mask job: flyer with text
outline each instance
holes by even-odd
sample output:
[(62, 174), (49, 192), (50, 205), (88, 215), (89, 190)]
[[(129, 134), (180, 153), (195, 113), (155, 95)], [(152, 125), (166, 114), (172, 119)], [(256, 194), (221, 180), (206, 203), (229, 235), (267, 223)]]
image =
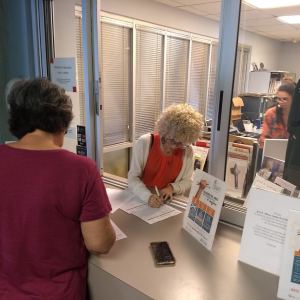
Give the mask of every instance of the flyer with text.
[(255, 267), (279, 276), (281, 256), (285, 239), (285, 238), (289, 209), (300, 210), (300, 203), (299, 199), (280, 194), (258, 189), (252, 187), (247, 197), (247, 211), (240, 248), (239, 260)]
[(193, 182), (190, 193), (188, 202), (183, 221), (183, 228), (209, 250), (211, 250), (219, 218), (225, 194), (225, 182), (222, 181), (198, 169), (195, 172)]
[(300, 300), (300, 211), (290, 210), (288, 216), (288, 223), (287, 227), (283, 253), (281, 261), (280, 276), (278, 291), (277, 297), (284, 299), (289, 299)]

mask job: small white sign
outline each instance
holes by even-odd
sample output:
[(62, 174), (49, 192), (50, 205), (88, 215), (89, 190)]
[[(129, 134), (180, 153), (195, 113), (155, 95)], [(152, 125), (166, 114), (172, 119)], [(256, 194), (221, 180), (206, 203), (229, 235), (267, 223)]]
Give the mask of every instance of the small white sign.
[(75, 62), (75, 58), (55, 58), (53, 62), (50, 66), (51, 77), (51, 81), (56, 84), (65, 89), (65, 91), (74, 92), (76, 92), (76, 75)]
[(300, 203), (299, 199), (286, 196), (282, 194), (257, 189), (252, 187), (247, 198), (248, 207), (244, 226), (240, 249), (239, 260), (255, 267), (276, 275), (279, 275), (280, 265), (280, 260), (284, 242), (289, 210), (291, 209), (300, 210)]
[(287, 195), (291, 195), (291, 197), (294, 193), (296, 189), (296, 186), (289, 182), (279, 177), (276, 177), (275, 181), (274, 182), (278, 185), (282, 187), (282, 188), (286, 190), (283, 192)]
[(278, 291), (277, 297), (284, 299), (288, 299), (299, 300), (300, 298), (300, 211), (290, 210), (288, 217), (288, 222), (284, 247), (283, 254), (281, 261), (280, 276)]
[(188, 202), (183, 221), (183, 228), (189, 233), (198, 241), (209, 250), (211, 250), (215, 235), (225, 194), (225, 182), (222, 181), (198, 169), (195, 172), (193, 182), (190, 193)]

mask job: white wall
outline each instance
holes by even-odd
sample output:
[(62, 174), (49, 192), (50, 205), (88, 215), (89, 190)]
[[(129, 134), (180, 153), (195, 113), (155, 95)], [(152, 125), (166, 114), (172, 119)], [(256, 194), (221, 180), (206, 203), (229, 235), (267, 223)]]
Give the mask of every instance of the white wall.
[[(161, 3), (150, 0), (101, 0), (101, 10), (112, 13), (145, 21), (152, 23), (161, 25), (202, 35), (217, 38), (219, 34), (219, 23), (211, 20), (185, 11), (177, 8), (168, 6)], [(264, 63), (267, 69), (277, 70), (279, 66), (278, 64), (281, 53), (280, 51), (281, 43), (277, 41), (261, 36), (255, 34), (250, 32), (240, 31), (239, 40), (240, 43), (252, 46), (252, 53), (251, 62), (255, 62), (259, 66), (260, 61)]]
[(101, 10), (108, 12), (149, 22), (156, 24), (190, 32), (202, 34), (202, 35), (216, 38), (218, 37), (219, 29), (217, 23), (213, 21), (190, 13), (161, 3), (149, 0), (101, 0)]
[(280, 57), (279, 68), (284, 69), (282, 70), (287, 70), (293, 73), (296, 73), (296, 76), (297, 82), (300, 77), (300, 43), (295, 43), (297, 44), (284, 42), (281, 47), (281, 53)]
[(279, 63), (281, 55), (281, 42), (246, 31), (241, 31), (239, 37), (239, 43), (244, 44), (252, 46), (251, 53), (251, 63), (254, 62), (256, 63), (258, 67), (261, 62), (263, 62), (266, 69), (271, 70), (279, 70)]

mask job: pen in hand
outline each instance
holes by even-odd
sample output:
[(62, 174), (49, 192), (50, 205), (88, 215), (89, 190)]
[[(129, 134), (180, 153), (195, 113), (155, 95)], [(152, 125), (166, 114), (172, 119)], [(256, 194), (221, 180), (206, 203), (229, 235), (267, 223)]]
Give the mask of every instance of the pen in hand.
[(155, 190), (158, 197), (160, 197), (160, 193), (156, 185), (155, 186)]
[(172, 199), (170, 197), (166, 198), (163, 198), (166, 196), (164, 196), (161, 198), (161, 195), (157, 187), (158, 186), (155, 186), (155, 190), (157, 195), (161, 200), (162, 202), (163, 203), (168, 204), (170, 203)]

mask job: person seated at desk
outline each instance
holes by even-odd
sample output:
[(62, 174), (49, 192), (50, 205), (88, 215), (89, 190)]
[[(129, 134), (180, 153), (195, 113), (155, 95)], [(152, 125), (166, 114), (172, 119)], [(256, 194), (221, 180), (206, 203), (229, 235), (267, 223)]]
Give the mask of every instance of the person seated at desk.
[(264, 140), (267, 138), (281, 139), (287, 139), (289, 136), (287, 129), (287, 122), (291, 104), (293, 95), (295, 90), (295, 84), (286, 82), (280, 86), (277, 91), (276, 96), (277, 105), (268, 109), (265, 114), (262, 129), (261, 135), (259, 141), (260, 148), (263, 148), (264, 144)]
[(0, 292), (0, 300), (27, 299), (86, 300), (86, 289), (88, 250), (94, 254), (108, 253), (115, 240), (115, 232), (110, 223), (109, 214), (111, 208), (106, 191), (95, 163), (88, 158), (77, 155), (61, 148), (63, 144), (65, 134), (73, 117), (71, 100), (62, 89), (45, 79), (15, 81), (7, 98), (9, 109), (9, 125), (11, 133), (19, 139), (6, 145), (0, 145)]
[[(159, 207), (167, 200), (172, 198), (173, 194), (179, 194), (183, 193), (191, 187), (191, 177), (193, 170), (193, 151), (190, 145), (198, 140), (203, 124), (202, 115), (187, 104), (170, 105), (161, 115), (156, 124), (156, 131), (152, 134), (146, 134), (140, 137), (134, 144), (130, 170), (128, 174), (128, 186), (131, 191), (151, 207)], [(160, 191), (155, 192), (156, 186)]]

